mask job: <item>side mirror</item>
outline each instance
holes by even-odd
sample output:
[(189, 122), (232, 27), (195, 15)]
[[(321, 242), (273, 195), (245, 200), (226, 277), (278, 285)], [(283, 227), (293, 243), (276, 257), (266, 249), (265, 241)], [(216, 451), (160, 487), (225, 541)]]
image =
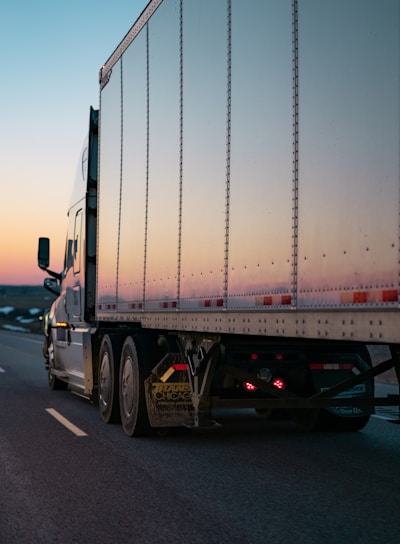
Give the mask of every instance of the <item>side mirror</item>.
[(60, 288), (57, 279), (51, 278), (46, 278), (44, 281), (44, 288), (46, 289), (55, 295), (58, 296), (60, 295)]
[(49, 263), (50, 257), (49, 258), (50, 250), (50, 242), (49, 238), (39, 238), (38, 253), (38, 265), (41, 269), (45, 270), (49, 267)]

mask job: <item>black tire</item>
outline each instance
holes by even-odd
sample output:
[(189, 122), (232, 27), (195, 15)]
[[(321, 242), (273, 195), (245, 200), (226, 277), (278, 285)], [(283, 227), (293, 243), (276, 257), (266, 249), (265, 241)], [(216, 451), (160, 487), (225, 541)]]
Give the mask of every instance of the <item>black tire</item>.
[(322, 417), (321, 410), (317, 409), (297, 409), (292, 411), (292, 417), (295, 424), (298, 429), (302, 431), (309, 432), (313, 432), (321, 430), (321, 423)]
[[(344, 417), (334, 414), (327, 410), (324, 410), (323, 419), (324, 430), (336, 432), (355, 432), (363, 429), (369, 421), (370, 417), (369, 413), (359, 416), (352, 416)], [(371, 359), (368, 350), (364, 347), (357, 350), (358, 354), (364, 362), (364, 366), (363, 370), (367, 370), (372, 367)], [(374, 381), (372, 378), (368, 384), (370, 391), (370, 395), (374, 397)]]
[(159, 353), (156, 341), (152, 336), (141, 335), (137, 335), (133, 338), (130, 336), (126, 338), (122, 348), (121, 356), (119, 386), (120, 410), (121, 421), (124, 432), (129, 436), (145, 436), (150, 434), (152, 429), (149, 422), (146, 403), (144, 382), (150, 373), (157, 360)]
[(49, 339), (47, 350), (47, 359), (48, 363), (47, 364), (48, 384), (51, 390), (66, 390), (68, 386), (67, 382), (59, 379), (55, 374), (54, 376), (53, 370), (55, 366), (54, 353), (53, 343), (51, 339)]
[(257, 408), (255, 410), (257, 417), (268, 420), (271, 419), (272, 415), (272, 409), (270, 408), (263, 409)]
[[(344, 432), (354, 432), (363, 429), (369, 421), (370, 417), (369, 413), (359, 416), (343, 416), (337, 415), (326, 409), (299, 409), (292, 412), (293, 419), (297, 428), (303, 431)], [(372, 367), (372, 364), (368, 350), (365, 346), (358, 346), (355, 348), (351, 347), (349, 350), (358, 355), (363, 362), (362, 369), (367, 370)], [(374, 382), (372, 378), (369, 384), (371, 392), (371, 396), (374, 396)]]
[(337, 432), (353, 432), (358, 431), (362, 429), (366, 426), (370, 419), (370, 415), (366, 415), (358, 417), (342, 417), (334, 415), (325, 411), (323, 415), (323, 429), (328, 431)]
[(300, 409), (293, 412), (293, 419), (297, 428), (302, 431), (311, 432), (319, 431), (328, 432), (354, 432), (363, 429), (367, 424), (371, 416), (367, 415), (358, 417), (344, 417), (333, 415), (325, 410), (307, 409)]
[(113, 423), (119, 421), (119, 383), (118, 379), (119, 375), (120, 353), (120, 341), (118, 337), (111, 338), (109, 335), (105, 335), (102, 340), (99, 353), (98, 380), (98, 404), (100, 416), (105, 423)]

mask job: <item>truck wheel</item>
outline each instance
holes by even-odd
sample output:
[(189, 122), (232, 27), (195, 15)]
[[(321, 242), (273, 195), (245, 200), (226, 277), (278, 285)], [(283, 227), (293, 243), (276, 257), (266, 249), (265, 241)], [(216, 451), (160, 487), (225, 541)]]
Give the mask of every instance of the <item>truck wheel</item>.
[[(145, 395), (144, 382), (149, 372), (144, 369), (149, 367), (145, 357), (141, 358), (141, 362), (145, 367), (139, 364), (138, 354), (135, 343), (132, 337), (128, 337), (123, 344), (121, 358), (119, 380), (120, 411), (122, 426), (125, 433), (129, 436), (144, 436), (150, 433), (151, 428), (148, 419)], [(137, 339), (138, 347), (145, 347), (140, 345), (140, 339)]]
[(295, 424), (298, 429), (302, 431), (309, 432), (313, 432), (317, 431), (321, 429), (321, 411), (318, 409), (297, 409), (292, 411), (292, 417)]
[(120, 341), (116, 336), (112, 341), (110, 335), (105, 335), (102, 340), (99, 355), (98, 382), (98, 402), (100, 415), (103, 421), (107, 423), (117, 422), (119, 419), (119, 405), (118, 382), (120, 355)]
[(59, 379), (58, 377), (53, 374), (53, 370), (55, 365), (54, 362), (54, 351), (53, 344), (52, 340), (49, 340), (47, 351), (48, 362), (47, 366), (48, 378), (48, 382), (50, 389), (55, 390), (64, 390), (68, 387), (68, 383)]
[(257, 408), (255, 409), (257, 417), (264, 419), (271, 419), (272, 413), (272, 409), (268, 408), (264, 409)]
[(323, 416), (324, 416), (324, 430), (336, 432), (354, 432), (362, 429), (366, 426), (370, 419), (370, 415), (368, 415), (357, 417), (345, 417), (337, 416), (331, 413), (325, 412)]
[(368, 422), (370, 417), (369, 415), (358, 417), (346, 417), (336, 416), (324, 410), (306, 409), (300, 409), (293, 412), (293, 419), (297, 428), (300, 430), (309, 432), (316, 431), (346, 432), (351, 432), (360, 430), (365, 427)]

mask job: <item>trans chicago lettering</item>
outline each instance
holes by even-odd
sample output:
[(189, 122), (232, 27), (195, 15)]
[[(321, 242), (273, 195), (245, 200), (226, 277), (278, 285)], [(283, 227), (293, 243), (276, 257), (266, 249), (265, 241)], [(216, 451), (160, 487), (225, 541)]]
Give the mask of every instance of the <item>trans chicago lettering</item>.
[(191, 396), (190, 387), (188, 384), (176, 383), (168, 383), (164, 384), (153, 384), (153, 397), (155, 401), (160, 402), (177, 402), (186, 403), (191, 402)]

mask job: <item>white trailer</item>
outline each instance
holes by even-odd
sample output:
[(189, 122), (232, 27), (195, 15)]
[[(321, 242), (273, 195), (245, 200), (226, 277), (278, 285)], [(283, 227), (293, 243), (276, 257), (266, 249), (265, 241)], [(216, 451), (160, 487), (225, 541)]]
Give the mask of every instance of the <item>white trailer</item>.
[[(59, 295), (49, 313), (45, 350), (50, 385), (54, 388), (68, 386), (98, 400), (101, 417), (107, 422), (120, 418), (127, 435), (139, 435), (158, 427), (209, 425), (218, 407), (251, 408), (265, 415), (285, 408), (301, 428), (361, 429), (377, 404), (399, 404), (399, 397), (374, 399), (374, 376), (393, 367), (399, 378), (400, 138), (400, 1), (390, 0), (152, 0), (100, 71), (100, 109), (91, 111), (89, 137), (82, 151), (70, 208), (65, 261), (61, 274), (49, 271), (49, 239), (39, 240), (39, 266), (52, 275), (44, 284)], [(382, 345), (382, 363), (372, 367), (369, 346)]]

